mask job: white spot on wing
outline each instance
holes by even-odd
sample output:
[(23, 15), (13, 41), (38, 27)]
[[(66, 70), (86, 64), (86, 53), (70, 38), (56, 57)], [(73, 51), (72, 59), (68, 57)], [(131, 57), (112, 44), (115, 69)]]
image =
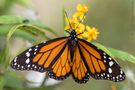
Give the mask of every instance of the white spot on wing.
[(29, 57), (25, 62), (28, 64), (30, 61)]
[(115, 80), (115, 77), (113, 77), (113, 80)]
[(14, 62), (16, 62), (17, 61), (17, 57), (15, 57)]
[(110, 68), (114, 63), (113, 61), (110, 61), (109, 64)]
[(117, 75), (116, 79), (120, 78), (118, 77)]
[(32, 51), (31, 47), (29, 50), (30, 51)]
[(110, 68), (108, 68), (108, 72), (111, 73), (112, 73), (112, 69)]
[(33, 67), (36, 68), (37, 68), (37, 66)]
[(122, 68), (120, 72), (122, 75), (123, 73)]
[(37, 51), (37, 48), (35, 48), (34, 51)]
[(14, 63), (15, 67), (17, 64), (18, 63)]
[(26, 66), (29, 67), (30, 67), (30, 65)]
[(30, 55), (30, 53), (28, 52), (26, 52), (26, 56), (29, 57)]
[(36, 53), (37, 52), (34, 52), (34, 56)]
[(109, 61), (110, 60), (113, 58), (109, 57)]
[(107, 73), (107, 77), (110, 77), (109, 73), (108, 75)]
[(38, 47), (38, 45), (35, 46)]
[(106, 60), (104, 60), (104, 63), (106, 63)]
[(120, 79), (122, 76), (123, 75), (119, 75)]
[(106, 56), (104, 56), (104, 59), (106, 59)]
[(42, 42), (45, 43), (46, 43), (46, 41)]

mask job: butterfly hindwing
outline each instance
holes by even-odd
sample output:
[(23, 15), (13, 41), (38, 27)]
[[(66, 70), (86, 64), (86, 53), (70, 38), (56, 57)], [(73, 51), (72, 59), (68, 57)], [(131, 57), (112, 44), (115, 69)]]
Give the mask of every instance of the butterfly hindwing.
[(32, 70), (42, 72), (46, 71), (50, 66), (54, 59), (58, 58), (60, 55), (59, 56), (60, 51), (62, 54), (62, 49), (66, 43), (67, 41), (67, 37), (61, 37), (63, 38), (58, 38), (45, 42), (38, 44), (28, 49), (16, 57), (14, 59), (11, 63), (11, 67), (14, 69), (19, 70)]
[(71, 69), (70, 62), (71, 64), (70, 53), (70, 52), (68, 44), (67, 43), (63, 49), (63, 51), (59, 58), (57, 59), (55, 63), (52, 64), (52, 68), (51, 66), (48, 72), (49, 77), (50, 75), (50, 78), (53, 78), (57, 80), (61, 80), (65, 79), (70, 75)]
[(103, 51), (97, 48), (97, 47), (82, 39), (78, 39), (78, 45), (80, 46), (78, 46), (80, 49), (81, 54), (82, 52), (82, 56), (85, 58), (83, 59), (86, 63), (85, 62), (85, 66), (87, 66), (87, 70), (89, 71), (90, 76), (91, 76), (96, 79), (100, 79), (109, 80), (116, 82), (121, 81), (125, 79), (125, 75), (121, 68), (120, 67), (115, 60), (106, 53)]
[(78, 44), (76, 44), (74, 54), (73, 60), (72, 65), (73, 63), (72, 68), (72, 76), (75, 81), (79, 83), (86, 83), (89, 79), (90, 78), (87, 67), (83, 59), (85, 58), (83, 57)]

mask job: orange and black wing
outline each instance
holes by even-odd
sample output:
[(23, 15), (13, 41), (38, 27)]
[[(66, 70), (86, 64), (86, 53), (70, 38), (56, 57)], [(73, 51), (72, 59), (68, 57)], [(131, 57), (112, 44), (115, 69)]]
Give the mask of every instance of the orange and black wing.
[(77, 42), (74, 50), (74, 54), (72, 64), (72, 71), (71, 69), (72, 76), (75, 81), (79, 83), (86, 83), (89, 79), (90, 77), (89, 72), (86, 61), (85, 62), (85, 57), (83, 56), (82, 51), (81, 51), (79, 46)]
[(90, 76), (96, 79), (110, 80), (116, 82), (124, 80), (126, 76), (125, 75), (121, 68), (120, 67), (113, 58), (108, 55), (108, 54), (101, 50), (97, 48), (97, 47), (82, 39), (78, 39), (74, 56), (74, 60), (72, 61), (74, 61), (72, 69), (72, 73), (73, 77), (75, 80), (76, 81), (80, 83), (86, 83), (88, 80)]
[(45, 42), (41, 43), (30, 48), (22, 53), (16, 57), (14, 59), (11, 63), (11, 67), (14, 69), (19, 70), (32, 70), (40, 72), (45, 72), (45, 70), (48, 74), (48, 76), (52, 78), (61, 80), (67, 78), (65, 77), (69, 76), (71, 70), (70, 65), (70, 53), (69, 48), (67, 42), (68, 44), (68, 37), (63, 37), (55, 39)]

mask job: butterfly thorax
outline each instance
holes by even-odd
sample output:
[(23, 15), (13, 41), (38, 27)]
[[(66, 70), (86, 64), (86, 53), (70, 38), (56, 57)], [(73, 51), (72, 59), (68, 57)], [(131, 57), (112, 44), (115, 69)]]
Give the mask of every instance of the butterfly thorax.
[(71, 30), (69, 38), (70, 46), (74, 47), (76, 45), (77, 39), (76, 35), (77, 35), (75, 31), (76, 30)]
[(75, 47), (77, 43), (77, 35), (75, 31), (76, 30), (72, 30), (70, 33), (69, 39), (69, 43), (68, 44), (70, 48), (71, 58), (71, 62), (73, 60), (74, 50), (75, 52)]

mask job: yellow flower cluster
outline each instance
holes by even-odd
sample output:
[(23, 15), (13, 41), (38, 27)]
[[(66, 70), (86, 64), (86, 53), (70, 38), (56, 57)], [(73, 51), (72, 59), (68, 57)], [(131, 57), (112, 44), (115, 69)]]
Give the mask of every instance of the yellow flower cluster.
[(71, 28), (75, 30), (78, 35), (79, 33), (78, 38), (84, 38), (88, 41), (89, 41), (93, 40), (91, 39), (96, 40), (97, 37), (99, 33), (95, 27), (91, 27), (87, 25), (85, 25), (84, 26), (83, 21), (86, 17), (85, 15), (88, 11), (88, 7), (85, 5), (78, 4), (76, 10), (77, 8), (77, 12), (73, 14), (72, 18), (66, 18), (66, 22), (69, 24), (65, 27), (65, 30), (70, 30)]

